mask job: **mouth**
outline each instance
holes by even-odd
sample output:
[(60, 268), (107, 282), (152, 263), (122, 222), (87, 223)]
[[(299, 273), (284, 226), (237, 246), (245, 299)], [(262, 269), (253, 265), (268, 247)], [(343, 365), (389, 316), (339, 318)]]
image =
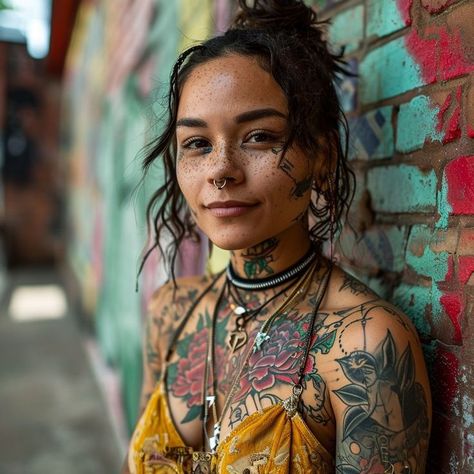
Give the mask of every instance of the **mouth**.
[(255, 208), (259, 203), (252, 203), (240, 201), (228, 200), (230, 201), (215, 201), (210, 203), (205, 206), (210, 212), (213, 216), (218, 217), (236, 217), (245, 214)]

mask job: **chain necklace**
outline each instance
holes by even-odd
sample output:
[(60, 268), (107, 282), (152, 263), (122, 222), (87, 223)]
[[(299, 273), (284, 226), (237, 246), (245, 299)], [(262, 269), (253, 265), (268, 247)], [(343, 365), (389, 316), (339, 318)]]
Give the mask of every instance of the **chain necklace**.
[[(224, 293), (225, 285), (223, 288), (216, 304), (209, 333), (208, 350), (206, 361), (203, 392), (203, 405), (204, 409), (203, 418), (203, 433), (206, 444), (210, 449), (210, 454), (214, 455), (220, 439), (220, 429), (222, 421), (229, 408), (234, 397), (244, 368), (248, 363), (249, 358), (252, 353), (261, 350), (262, 344), (271, 338), (268, 334), (270, 328), (277, 317), (289, 310), (306, 294), (314, 277), (315, 272), (319, 269), (318, 261), (313, 264), (300, 278), (293, 286), (294, 287), (290, 294), (265, 322), (264, 322), (259, 330), (253, 343), (249, 348), (243, 359), (245, 361), (237, 371), (232, 381), (230, 390), (225, 399), (223, 408), (219, 418), (217, 415), (217, 380), (215, 374), (214, 354), (215, 352), (215, 339), (214, 337), (217, 318), (218, 308)], [(209, 419), (209, 409), (212, 409), (212, 416), (214, 420), (213, 430), (213, 434), (210, 438), (207, 430), (207, 426)], [(212, 385), (213, 395), (208, 395), (209, 375), (212, 375)]]
[(246, 328), (247, 323), (258, 315), (267, 305), (290, 289), (295, 283), (294, 281), (277, 292), (264, 302), (264, 303), (257, 307), (249, 309), (236, 290), (236, 295), (232, 290), (231, 283), (226, 279), (226, 283), (228, 287), (228, 296), (234, 300), (233, 303), (229, 301), (230, 306), (233, 312), (236, 316), (234, 329), (230, 331), (227, 337), (227, 345), (232, 353), (242, 348), (248, 342), (248, 334)]

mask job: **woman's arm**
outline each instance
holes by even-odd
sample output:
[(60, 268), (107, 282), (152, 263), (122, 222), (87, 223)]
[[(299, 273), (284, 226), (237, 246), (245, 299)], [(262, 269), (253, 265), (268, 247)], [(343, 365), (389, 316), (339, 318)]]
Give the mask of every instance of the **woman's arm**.
[(334, 370), (337, 374), (330, 385), (331, 401), (335, 415), (337, 430), (336, 461), (336, 473), (352, 474), (401, 473), (407, 474), (424, 473), (431, 423), (431, 402), (428, 378), (419, 340), (408, 318), (383, 302), (360, 306), (360, 311), (353, 312), (344, 322), (339, 331), (339, 347), (334, 359)]
[[(143, 412), (149, 399), (152, 394), (155, 387), (162, 374), (163, 366), (163, 335), (167, 333), (169, 329), (169, 324), (165, 326), (166, 316), (169, 311), (169, 301), (166, 305), (168, 289), (166, 285), (155, 292), (151, 299), (146, 316), (143, 343), (143, 379), (140, 399), (139, 414)], [(122, 467), (121, 474), (130, 474), (128, 463), (128, 452)]]

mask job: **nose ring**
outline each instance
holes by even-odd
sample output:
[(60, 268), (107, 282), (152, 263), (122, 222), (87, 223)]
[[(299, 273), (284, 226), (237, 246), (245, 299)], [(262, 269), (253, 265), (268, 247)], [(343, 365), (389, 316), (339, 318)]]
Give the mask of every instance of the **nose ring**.
[(215, 179), (214, 178), (213, 183), (216, 188), (219, 189), (219, 190), (224, 188), (226, 184), (227, 181), (226, 178), (222, 178), (217, 180)]

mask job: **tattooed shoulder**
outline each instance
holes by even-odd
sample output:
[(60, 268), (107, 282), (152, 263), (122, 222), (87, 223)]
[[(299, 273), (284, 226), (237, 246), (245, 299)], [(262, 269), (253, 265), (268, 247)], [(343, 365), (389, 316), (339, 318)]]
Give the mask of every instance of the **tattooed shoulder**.
[(337, 331), (335, 349), (333, 353), (334, 373), (338, 374), (328, 381), (332, 406), (335, 414), (337, 427), (336, 472), (350, 473), (387, 472), (420, 473), (424, 471), (431, 421), (431, 402), (427, 374), (419, 341), (408, 318), (389, 304), (380, 299), (343, 312), (339, 315), (342, 319)]
[(164, 358), (176, 330), (180, 322), (202, 290), (211, 280), (207, 277), (189, 277), (176, 280), (176, 286), (171, 282), (166, 283), (153, 293), (148, 305), (145, 325), (143, 351), (143, 366), (142, 405), (143, 407), (153, 391), (157, 381), (161, 378)]
[(375, 293), (366, 285), (348, 273), (344, 273), (339, 289), (340, 292), (349, 292), (353, 295), (360, 296), (360, 295), (365, 296), (375, 296)]

